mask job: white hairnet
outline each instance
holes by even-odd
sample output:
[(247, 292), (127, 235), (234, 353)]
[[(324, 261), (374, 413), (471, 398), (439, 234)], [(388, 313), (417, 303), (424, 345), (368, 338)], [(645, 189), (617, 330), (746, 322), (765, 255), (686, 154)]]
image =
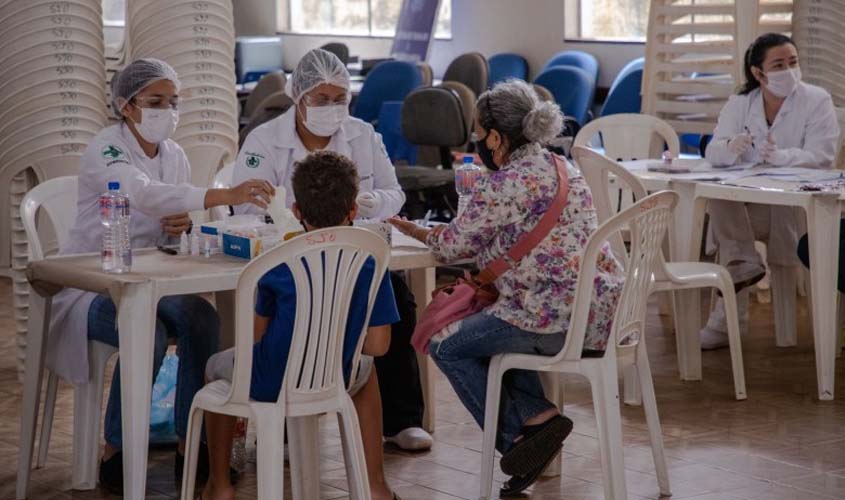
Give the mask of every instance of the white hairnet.
[(176, 71), (167, 63), (161, 60), (152, 58), (142, 58), (132, 62), (113, 76), (111, 83), (112, 99), (112, 110), (118, 118), (122, 117), (121, 112), (124, 106), (134, 97), (145, 88), (151, 84), (161, 80), (171, 80), (179, 91), (180, 83)]
[(328, 84), (350, 90), (350, 76), (346, 67), (336, 55), (322, 49), (313, 49), (304, 55), (286, 84), (285, 92), (297, 104), (302, 96), (321, 84)]

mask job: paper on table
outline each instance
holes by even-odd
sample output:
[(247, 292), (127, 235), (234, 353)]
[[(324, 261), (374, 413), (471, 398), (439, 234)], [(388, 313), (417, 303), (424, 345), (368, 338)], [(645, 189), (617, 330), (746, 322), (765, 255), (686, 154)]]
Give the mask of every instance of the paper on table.
[[(710, 163), (702, 159), (697, 160), (676, 160), (672, 163), (678, 162), (678, 165), (689, 169), (689, 172), (679, 173), (648, 172), (649, 175), (657, 175), (661, 178), (676, 180), (705, 181), (729, 181), (748, 176), (754, 164), (748, 163), (740, 164), (725, 168), (713, 167)], [(625, 168), (633, 172), (643, 172), (647, 171), (649, 165), (655, 163), (657, 160), (638, 160), (634, 161), (627, 161), (622, 163)]]
[(423, 243), (416, 239), (406, 235), (400, 232), (395, 228), (393, 228), (392, 237), (392, 248), (404, 248), (427, 249), (428, 247)]
[(773, 167), (766, 168), (751, 175), (758, 176), (767, 177), (778, 180), (796, 182), (822, 182), (843, 179), (843, 173), (837, 170), (804, 168), (796, 167)]

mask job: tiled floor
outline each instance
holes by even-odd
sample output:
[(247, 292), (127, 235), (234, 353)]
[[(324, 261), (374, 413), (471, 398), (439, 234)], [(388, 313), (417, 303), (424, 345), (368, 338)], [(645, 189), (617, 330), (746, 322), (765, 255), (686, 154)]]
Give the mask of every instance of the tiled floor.
[[(845, 389), (842, 362), (837, 368), (837, 399), (832, 402), (817, 402), (813, 351), (806, 309), (801, 303), (799, 345), (793, 348), (775, 348), (770, 306), (754, 304), (751, 333), (743, 345), (749, 398), (746, 402), (734, 401), (728, 351), (704, 353), (704, 382), (680, 382), (677, 376), (674, 340), (668, 319), (652, 310), (648, 342), (669, 462), (674, 499), (717, 500), (791, 500), (845, 498)], [(391, 483), (404, 500), (447, 500), (477, 498), (481, 434), (442, 376), (437, 387), (437, 426), (434, 449), (416, 456), (388, 450), (385, 467)], [(575, 422), (575, 432), (565, 441), (562, 476), (538, 482), (525, 498), (586, 500), (603, 498), (595, 425), (588, 388), (582, 380), (568, 380), (566, 412)], [(14, 345), (8, 281), (0, 281), (0, 458), (0, 499), (13, 498), (17, 463), (20, 392), (14, 368)], [(30, 499), (107, 498), (103, 492), (70, 492), (71, 428), (72, 395), (67, 386), (62, 386), (48, 465), (33, 473)], [(623, 408), (627, 482), (630, 499), (659, 497), (641, 408)], [(327, 422), (321, 437), (323, 499), (346, 498), (342, 453), (335, 427)], [(149, 471), (148, 498), (167, 499), (179, 495), (172, 477), (172, 451), (152, 450)], [(239, 487), (239, 498), (254, 498), (256, 493), (254, 467), (250, 467)]]

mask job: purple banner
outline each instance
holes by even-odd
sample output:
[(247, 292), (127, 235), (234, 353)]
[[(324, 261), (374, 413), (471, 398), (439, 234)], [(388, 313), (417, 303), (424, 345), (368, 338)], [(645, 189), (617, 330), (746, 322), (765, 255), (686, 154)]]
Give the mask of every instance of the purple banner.
[(399, 60), (413, 62), (419, 62), (427, 60), (436, 20), (439, 9), (440, 0), (403, 0), (390, 57)]

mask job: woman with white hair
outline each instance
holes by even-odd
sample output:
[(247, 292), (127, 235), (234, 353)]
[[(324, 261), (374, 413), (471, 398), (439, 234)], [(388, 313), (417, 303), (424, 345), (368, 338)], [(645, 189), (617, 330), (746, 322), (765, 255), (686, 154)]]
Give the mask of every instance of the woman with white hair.
[[(480, 269), (494, 270), (498, 299), (483, 311), (447, 326), (432, 338), (427, 350), (479, 425), (483, 426), (489, 358), (503, 352), (555, 356), (564, 346), (583, 250), (598, 223), (589, 188), (578, 170), (543, 148), (562, 129), (562, 117), (557, 104), (540, 101), (532, 88), (522, 81), (507, 81), (482, 94), (476, 103), (475, 141), (478, 154), (490, 173), (475, 182), (468, 206), (450, 224), (430, 230), (400, 219), (391, 220), (401, 231), (426, 243), (441, 261), (473, 258)], [(501, 470), (512, 477), (502, 486), (501, 496), (514, 496), (530, 486), (560, 451), (562, 442), (572, 430), (572, 421), (561, 415), (555, 405), (546, 399), (536, 371), (512, 370), (504, 377), (496, 445), (502, 455)], [(584, 343), (585, 349), (599, 355), (607, 346), (613, 315), (624, 277), (607, 244), (598, 257), (594, 299)], [(523, 259), (498, 266), (502, 258), (529, 234), (540, 241)], [(531, 233), (541, 224), (550, 229), (544, 238)], [(552, 219), (543, 219), (548, 210), (561, 210), (559, 215)], [(561, 188), (562, 203), (554, 203)]]
[[(188, 212), (224, 205), (248, 203), (265, 208), (275, 189), (264, 180), (249, 180), (231, 189), (209, 189), (190, 185), (190, 167), (185, 153), (170, 137), (178, 124), (179, 80), (175, 70), (166, 63), (155, 59), (140, 59), (131, 63), (112, 79), (113, 110), (120, 122), (104, 129), (90, 142), (80, 162), (77, 215), (66, 246), (59, 251), (64, 254), (100, 252), (102, 232), (98, 201), (111, 182), (119, 182), (121, 191), (128, 194), (132, 212), (130, 239), (133, 248), (152, 247), (166, 243), (192, 227)], [(161, 366), (167, 347), (167, 338), (176, 338), (179, 358), (175, 404), (175, 428), (180, 440), (174, 471), (181, 476), (184, 444), (190, 407), (194, 395), (203, 385), (204, 367), (209, 356), (217, 351), (219, 325), (215, 309), (200, 296), (165, 296), (158, 304), (155, 332), (153, 380)], [(92, 340), (118, 346), (115, 305), (108, 296), (74, 289), (65, 289), (54, 297), (47, 360), (53, 372), (72, 383), (87, 383), (89, 371), (87, 342)], [(123, 494), (122, 444), (119, 365), (113, 376), (104, 425), (105, 448), (99, 476), (101, 485), (113, 493)]]
[[(405, 196), (380, 136), (369, 123), (349, 116), (350, 76), (345, 65), (333, 54), (322, 49), (314, 49), (304, 54), (287, 83), (286, 93), (296, 103), (284, 114), (255, 128), (246, 138), (236, 161), (233, 177), (235, 182), (250, 178), (259, 178), (286, 189), (288, 209), (295, 202), (291, 182), (294, 165), (313, 152), (324, 150), (335, 152), (351, 159), (356, 166), (359, 179), (358, 218), (384, 220), (399, 213), (405, 202)], [(385, 440), (405, 450), (416, 451), (430, 449), (433, 439), (422, 427), (424, 405), (416, 356), (409, 343), (416, 323), (414, 298), (399, 274), (391, 273), (391, 281), (402, 320), (392, 327), (390, 348), (387, 354), (376, 359), (383, 409), (383, 432)], [(236, 213), (263, 213), (254, 206), (243, 205), (235, 208)]]

